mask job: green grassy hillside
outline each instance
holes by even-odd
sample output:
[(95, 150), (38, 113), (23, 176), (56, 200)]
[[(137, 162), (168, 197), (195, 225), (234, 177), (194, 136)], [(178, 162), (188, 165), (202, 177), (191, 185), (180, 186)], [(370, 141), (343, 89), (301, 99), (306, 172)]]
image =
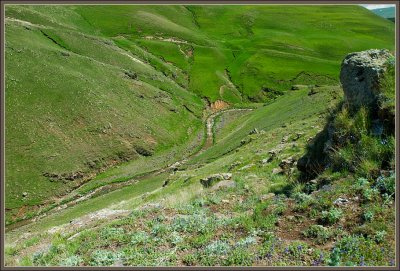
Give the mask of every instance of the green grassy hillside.
[[(182, 87), (184, 80), (180, 72), (175, 79), (164, 74), (162, 69), (157, 69), (150, 64), (115, 45), (111, 40), (98, 36), (92, 36), (63, 25), (57, 27), (42, 21), (22, 22), (11, 18), (13, 11), (24, 11), (25, 8), (8, 9), (6, 55), (6, 118), (7, 194), (6, 198), (7, 208), (13, 209), (25, 205), (34, 205), (51, 201), (50, 197), (65, 193), (83, 179), (92, 177), (94, 173), (107, 166), (159, 152), (192, 140), (202, 133), (201, 119), (203, 103), (199, 98)], [(59, 21), (57, 14), (41, 10), (45, 15), (52, 15)], [(164, 69), (176, 71), (173, 66), (164, 64)], [(28, 192), (27, 196), (23, 198), (22, 192)], [(22, 19), (29, 20), (28, 15)]]
[[(281, 6), (277, 5), (261, 6), (149, 6), (143, 5), (83, 6), (8, 5), (6, 11), (6, 221), (5, 266), (213, 266), (217, 265), (252, 266), (389, 266), (394, 264), (395, 250), (394, 135), (390, 124), (382, 137), (374, 134), (373, 114), (365, 109), (349, 114), (338, 79), (342, 58), (350, 52), (373, 48), (394, 49), (394, 24), (358, 6)], [(391, 60), (390, 68), (379, 84), (384, 88), (379, 116), (394, 116), (394, 66)], [(298, 162), (315, 153), (331, 161), (315, 172), (302, 172)], [(333, 127), (332, 153), (325, 153), (327, 127)], [(224, 105), (226, 109), (214, 113), (211, 108)], [(215, 175), (228, 177), (215, 182)]]
[[(337, 85), (340, 62), (348, 52), (374, 48), (394, 49), (394, 25), (358, 6), (251, 6), (90, 6), (6, 5), (6, 194), (7, 220), (22, 218), (29, 207), (45, 203), (52, 204), (58, 197), (87, 181), (88, 189), (103, 183), (103, 178), (94, 176), (106, 168), (130, 159), (128, 169), (114, 169), (117, 173), (109, 175), (107, 182), (112, 182), (113, 176), (126, 178), (164, 166), (183, 157), (200, 145), (203, 128), (204, 98), (210, 101), (222, 100), (238, 106), (251, 102), (267, 102), (286, 91), (294, 84)], [(301, 101), (293, 100), (293, 95), (282, 96), (277, 104), (256, 112), (242, 131), (226, 136), (224, 147), (212, 147), (208, 153), (198, 157), (198, 161), (207, 161), (235, 148), (252, 124), (268, 129), (279, 124), (278, 120), (270, 127), (262, 121), (269, 116), (276, 116), (279, 106), (301, 106)], [(285, 116), (296, 112), (286, 111)]]

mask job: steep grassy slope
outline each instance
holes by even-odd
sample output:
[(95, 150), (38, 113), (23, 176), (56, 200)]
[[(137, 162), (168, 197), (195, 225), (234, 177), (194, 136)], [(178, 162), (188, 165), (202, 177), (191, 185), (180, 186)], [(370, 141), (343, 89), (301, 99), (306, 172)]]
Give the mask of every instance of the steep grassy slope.
[[(250, 101), (267, 101), (290, 88), (294, 84), (336, 84), (340, 61), (347, 52), (372, 48), (394, 48), (394, 25), (357, 6), (222, 6), (50, 6), (9, 5), (6, 9), (6, 176), (7, 182), (6, 191), (7, 219), (24, 217), (26, 210), (22, 206), (54, 202), (57, 197), (91, 178), (104, 168), (128, 160), (134, 160), (125, 167), (114, 169), (113, 173), (101, 175), (80, 189), (85, 192), (104, 183), (112, 182), (117, 178), (127, 179), (180, 159), (199, 145), (202, 126), (203, 97), (211, 101), (221, 99), (233, 104), (241, 105)], [(277, 114), (280, 105), (276, 104), (256, 113), (242, 130), (223, 139), (224, 144), (197, 158), (203, 162), (215, 158), (237, 146), (251, 125), (258, 123), (265, 128), (277, 127), (278, 121), (270, 127), (263, 126), (263, 119)], [(284, 106), (300, 106), (300, 101), (293, 102), (293, 94), (280, 98)], [(283, 113), (286, 117), (296, 110)], [(154, 155), (148, 159), (142, 156)]]
[[(192, 140), (202, 133), (201, 112), (203, 105), (200, 99), (179, 86), (179, 77), (175, 81), (153, 67), (116, 46), (112, 41), (75, 31), (66, 26), (37, 25), (12, 19), (7, 19), (6, 48), (6, 118), (7, 194), (6, 198), (7, 208), (11, 209), (25, 205), (39, 204), (53, 195), (61, 194), (102, 168), (126, 160), (133, 159), (159, 152)], [(57, 13), (44, 13), (50, 15), (57, 19)], [(27, 196), (23, 197), (22, 192), (28, 192)]]

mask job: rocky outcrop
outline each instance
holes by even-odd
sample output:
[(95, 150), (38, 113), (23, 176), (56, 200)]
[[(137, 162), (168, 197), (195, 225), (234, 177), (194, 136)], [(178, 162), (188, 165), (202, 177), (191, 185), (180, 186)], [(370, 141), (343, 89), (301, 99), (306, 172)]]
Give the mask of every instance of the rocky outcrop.
[(232, 174), (230, 173), (217, 173), (219, 174), (214, 174), (200, 180), (200, 182), (205, 188), (213, 186), (216, 183), (223, 180), (231, 180), (232, 176)]
[[(365, 106), (369, 115), (370, 129), (369, 133), (380, 137), (383, 133), (391, 135), (394, 131), (394, 126), (387, 125), (386, 129), (383, 124), (395, 118), (381, 113), (382, 109), (379, 105), (385, 97), (383, 79), (387, 76), (389, 67), (388, 63), (392, 61), (393, 57), (388, 50), (371, 49), (366, 51), (351, 53), (343, 59), (340, 75), (340, 79), (343, 87), (345, 104), (340, 106), (336, 109), (339, 113), (344, 107), (350, 111), (349, 118), (353, 118), (359, 110), (361, 106)], [(338, 132), (333, 117), (326, 125), (322, 131), (309, 141), (306, 154), (298, 160), (297, 167), (301, 173), (301, 179), (309, 180), (330, 166), (335, 167), (332, 163), (331, 155), (347, 141), (356, 142), (360, 136), (351, 131)], [(346, 166), (350, 171), (355, 169), (353, 163), (347, 163)], [(393, 120), (388, 122), (394, 123)]]
[(388, 50), (371, 49), (366, 51), (351, 53), (346, 56), (341, 65), (340, 80), (342, 84), (346, 102), (352, 107), (358, 108), (363, 105), (369, 106), (375, 103), (380, 92), (379, 81), (385, 71), (385, 64), (389, 59), (393, 57)]

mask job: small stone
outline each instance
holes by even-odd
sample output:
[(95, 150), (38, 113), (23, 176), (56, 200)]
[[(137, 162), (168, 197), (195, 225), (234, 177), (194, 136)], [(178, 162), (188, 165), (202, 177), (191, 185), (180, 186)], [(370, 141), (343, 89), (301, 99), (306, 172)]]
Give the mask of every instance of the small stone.
[(291, 90), (295, 90), (306, 89), (309, 87), (306, 85), (293, 85), (291, 88)]
[(310, 96), (318, 93), (318, 90), (317, 92), (313, 86), (308, 93), (308, 96)]
[(288, 157), (288, 158), (281, 161), (279, 165), (281, 168), (285, 170), (286, 169), (290, 168), (293, 164), (295, 161), (296, 160), (292, 157)]
[(232, 173), (221, 173), (222, 176), (224, 180), (230, 180), (232, 177)]
[(272, 171), (272, 173), (273, 175), (280, 174), (283, 172), (282, 168), (274, 168)]
[(22, 195), (24, 197), (25, 197), (29, 194), (27, 192), (23, 192)]
[(281, 143), (286, 143), (288, 141), (289, 137), (289, 135), (287, 135), (283, 137), (281, 141)]
[(229, 166), (229, 170), (231, 170), (236, 167), (242, 164), (240, 161), (236, 161)]
[(275, 197), (275, 194), (273, 193), (269, 193), (267, 194), (261, 195), (259, 200), (262, 202), (266, 201)]
[(266, 164), (271, 162), (275, 156), (276, 155), (273, 155), (268, 158), (264, 158), (266, 159), (261, 160), (261, 164)]
[(257, 128), (255, 128), (251, 131), (250, 132), (249, 134), (251, 135), (252, 134), (258, 134), (259, 132)]
[(252, 163), (247, 165), (246, 165), (239, 169), (239, 171), (245, 170), (250, 168), (255, 165)]
[(339, 197), (339, 198), (334, 201), (333, 204), (336, 205), (344, 205), (350, 202), (349, 201), (348, 199)]
[(287, 220), (290, 221), (294, 221), (295, 219), (295, 217), (291, 215), (289, 215), (288, 217), (287, 215)]

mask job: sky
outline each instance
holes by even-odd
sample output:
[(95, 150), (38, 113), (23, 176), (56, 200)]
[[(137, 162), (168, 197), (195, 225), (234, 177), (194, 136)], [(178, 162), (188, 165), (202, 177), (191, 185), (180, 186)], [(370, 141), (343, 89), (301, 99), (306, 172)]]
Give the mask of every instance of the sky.
[(392, 4), (361, 4), (361, 6), (363, 6), (367, 8), (368, 9), (377, 9), (382, 8), (393, 7), (396, 5)]

